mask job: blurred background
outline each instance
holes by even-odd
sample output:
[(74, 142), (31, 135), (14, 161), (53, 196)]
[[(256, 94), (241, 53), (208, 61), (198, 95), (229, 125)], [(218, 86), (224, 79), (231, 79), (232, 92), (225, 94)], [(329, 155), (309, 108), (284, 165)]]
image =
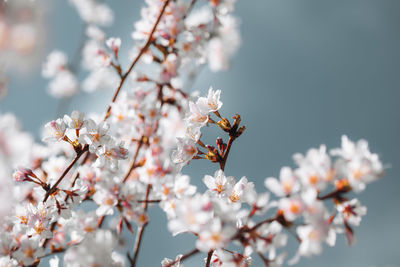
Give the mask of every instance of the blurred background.
[[(335, 248), (325, 248), (322, 254), (309, 260), (303, 258), (297, 266), (354, 267), (400, 266), (400, 168), (400, 114), (399, 110), (400, 90), (400, 1), (396, 0), (308, 0), (298, 1), (252, 0), (238, 0), (236, 14), (241, 20), (242, 46), (234, 59), (230, 71), (215, 74), (205, 68), (198, 78), (193, 89), (205, 92), (210, 85), (222, 91), (222, 114), (227, 117), (239, 113), (247, 130), (233, 146), (226, 168), (226, 173), (240, 179), (243, 175), (255, 182), (257, 191), (264, 191), (263, 184), (265, 177), (278, 176), (281, 166), (293, 166), (291, 156), (297, 152), (305, 153), (309, 148), (325, 144), (330, 148), (339, 146), (341, 134), (346, 134), (353, 140), (364, 138), (368, 140), (372, 150), (380, 155), (384, 163), (390, 165), (384, 179), (368, 186), (366, 191), (357, 197), (368, 207), (368, 212), (361, 224), (355, 231), (358, 241), (354, 247), (348, 248), (343, 237), (338, 238)], [(22, 122), (24, 128), (38, 138), (40, 127), (46, 122), (55, 118), (59, 102), (46, 94), (47, 82), (41, 75), (41, 65), (48, 53), (55, 49), (63, 50), (72, 58), (77, 49), (83, 26), (75, 10), (64, 0), (36, 0), (31, 22), (36, 25), (36, 34), (29, 52), (3, 51), (0, 57), (6, 64), (0, 62), (0, 73), (7, 85), (8, 92), (0, 101), (0, 112), (14, 112)], [(151, 223), (146, 231), (138, 266), (158, 266), (164, 257), (175, 258), (176, 254), (188, 252), (194, 247), (193, 239), (185, 236), (173, 237), (166, 229), (166, 217), (155, 205), (151, 210)], [(139, 17), (142, 1), (106, 1), (115, 11), (114, 25), (106, 29), (109, 36), (122, 37), (122, 55), (127, 55), (133, 41), (130, 36), (134, 23)], [(67, 108), (68, 113), (74, 109), (82, 111), (103, 111), (113, 92), (103, 92), (88, 95), (82, 94), (74, 98)], [(204, 190), (201, 180), (204, 174), (213, 174), (217, 167), (206, 162), (194, 161), (183, 170), (192, 177), (192, 182), (199, 186), (199, 192)], [(185, 266), (204, 266), (204, 254), (185, 261)], [(212, 144), (219, 133), (210, 130), (207, 141)], [(293, 238), (289, 241), (292, 251), (298, 246)], [(126, 234), (127, 242), (133, 243), (133, 236)], [(252, 265), (262, 266), (257, 258)], [(14, 53), (18, 55), (10, 60), (7, 56)], [(122, 60), (126, 67), (129, 60)]]

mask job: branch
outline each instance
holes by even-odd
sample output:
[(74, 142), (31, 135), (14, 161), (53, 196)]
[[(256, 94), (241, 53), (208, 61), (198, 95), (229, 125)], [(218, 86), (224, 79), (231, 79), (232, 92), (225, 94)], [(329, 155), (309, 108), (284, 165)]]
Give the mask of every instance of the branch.
[(165, 266), (162, 267), (171, 267), (175, 264), (188, 258), (198, 253), (200, 251), (197, 249), (193, 249), (193, 250), (183, 255), (181, 258), (177, 259)]
[[(131, 267), (133, 267), (135, 266), (139, 251), (142, 239), (143, 234), (146, 226), (147, 226), (148, 222), (147, 221), (140, 227), (139, 227), (137, 235), (133, 252), (133, 257), (131, 260)], [(148, 184), (146, 190), (145, 201), (143, 204), (144, 212), (146, 212), (148, 207), (148, 203), (147, 200), (148, 200), (151, 188), (151, 184)]]
[[(129, 68), (122, 77), (110, 103), (107, 108), (105, 116), (103, 120), (105, 120), (109, 117), (111, 113), (112, 105), (116, 100), (122, 86), (135, 65), (146, 51), (152, 42), (152, 37), (156, 29), (156, 28), (160, 21), (170, 0), (165, 0), (163, 5), (158, 16), (154, 25), (149, 35), (145, 44), (131, 64)], [(56, 191), (58, 185), (76, 162), (81, 156), (88, 148), (86, 145), (83, 150), (85, 150), (77, 154), (77, 155), (54, 185), (47, 192), (44, 199), (44, 203), (50, 195)]]
[(89, 148), (88, 145), (85, 145), (81, 151), (79, 151), (75, 157), (61, 175), (53, 186), (46, 192), (43, 202), (46, 202), (49, 196), (55, 192), (56, 192), (57, 188), (57, 187), (59, 184), (64, 178), (68, 173), (73, 166), (79, 159), (88, 149)]
[(122, 183), (125, 183), (129, 177), (132, 171), (137, 167), (136, 163), (140, 148), (141, 148), (144, 142), (145, 137), (143, 135), (140, 139), (133, 157), (128, 170), (125, 175), (122, 181)]
[(273, 222), (274, 221), (278, 219), (275, 217), (273, 218), (266, 219), (258, 223), (248, 230), (250, 232), (251, 232), (258, 228), (264, 224)]
[(112, 105), (116, 100), (119, 93), (126, 79), (136, 64), (144, 53), (145, 53), (152, 42), (152, 38), (157, 26), (159, 23), (163, 14), (164, 14), (166, 8), (170, 0), (164, 0), (164, 3), (155, 22), (151, 31), (144, 45), (141, 49), (136, 57), (133, 61), (128, 69), (122, 77), (118, 86), (107, 109), (106, 112), (104, 119), (105, 120), (109, 117), (111, 113)]
[(263, 254), (259, 252), (257, 252), (258, 256), (262, 259), (263, 262), (265, 267), (269, 267), (270, 265), (270, 261), (266, 258), (265, 258)]
[[(239, 127), (241, 120), (241, 119), (240, 115), (236, 114), (233, 118), (234, 120), (232, 126), (230, 124), (228, 120), (224, 118), (222, 118), (218, 111), (215, 111), (214, 114), (221, 119), (218, 123), (213, 121), (212, 122), (217, 124), (223, 131), (228, 132), (229, 136), (229, 138), (228, 142), (224, 148), (219, 147), (220, 151), (222, 152), (218, 155), (220, 155), (220, 159), (218, 161), (221, 170), (224, 171), (226, 162), (232, 145), (235, 140), (245, 131), (245, 126), (243, 126)], [(218, 138), (217, 140), (217, 146), (218, 144)]]
[(159, 199), (155, 199), (157, 200), (139, 200), (136, 202), (141, 203), (145, 203), (143, 202), (152, 203), (159, 203), (162, 201)]
[(208, 253), (206, 263), (206, 265), (204, 266), (209, 267), (210, 267), (212, 255), (214, 251), (214, 250), (211, 249)]
[(227, 145), (227, 147), (225, 151), (222, 159), (219, 163), (220, 164), (220, 168), (223, 172), (224, 171), (226, 162), (232, 145), (234, 140), (235, 140), (235, 137), (232, 135), (230, 135), (229, 138)]

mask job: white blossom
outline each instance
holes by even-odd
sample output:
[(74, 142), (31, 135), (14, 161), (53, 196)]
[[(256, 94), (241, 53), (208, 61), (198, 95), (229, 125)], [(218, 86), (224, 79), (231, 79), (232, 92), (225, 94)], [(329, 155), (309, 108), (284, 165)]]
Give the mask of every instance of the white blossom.
[(65, 70), (67, 66), (68, 60), (66, 54), (60, 51), (56, 50), (50, 53), (47, 57), (47, 61), (43, 64), (42, 75), (47, 78), (51, 78), (56, 76), (59, 73)]
[(195, 143), (190, 139), (178, 138), (178, 149), (173, 151), (172, 156), (173, 161), (176, 163), (181, 163), (185, 164), (189, 161), (196, 155), (198, 151)]
[(266, 178), (265, 182), (264, 183), (266, 187), (276, 195), (280, 197), (288, 196), (293, 193), (297, 193), (298, 192), (300, 188), (300, 183), (299, 185), (298, 179), (293, 172), (290, 167), (282, 167), (280, 172), (280, 176), (279, 180), (273, 177)]

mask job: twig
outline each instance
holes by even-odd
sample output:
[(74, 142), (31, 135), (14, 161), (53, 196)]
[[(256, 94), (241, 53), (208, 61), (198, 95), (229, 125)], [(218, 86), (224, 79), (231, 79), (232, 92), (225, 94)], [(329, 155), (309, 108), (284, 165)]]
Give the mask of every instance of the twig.
[(219, 162), (220, 168), (223, 172), (224, 171), (226, 162), (232, 145), (234, 140), (235, 140), (235, 137), (231, 135), (230, 134), (229, 139), (227, 145), (227, 147), (225, 151), (221, 161)]
[(104, 214), (103, 216), (99, 217), (97, 221), (97, 227), (100, 228), (101, 228), (105, 219), (105, 218)]
[[(75, 184), (75, 183), (79, 176), (79, 173), (80, 172), (76, 171), (73, 177), (70, 187), (71, 189)], [(88, 159), (90, 154), (91, 153), (87, 152), (81, 163), (82, 164), (84, 164)], [(50, 240), (52, 238), (47, 238), (42, 242), (41, 247), (45, 247)], [(52, 233), (57, 224), (57, 221), (51, 224), (50, 230)], [(69, 197), (69, 195), (67, 194), (64, 199), (64, 201), (67, 201)]]
[(112, 105), (116, 100), (119, 93), (126, 79), (136, 64), (144, 53), (145, 53), (152, 42), (152, 38), (157, 26), (159, 23), (163, 14), (164, 14), (166, 8), (170, 0), (164, 0), (164, 3), (161, 9), (150, 33), (144, 45), (141, 49), (136, 57), (133, 61), (128, 69), (122, 77), (118, 86), (106, 111), (106, 113), (104, 119), (105, 120), (109, 117), (111, 113)]
[[(146, 225), (147, 227), (148, 222), (146, 221), (143, 225), (139, 227), (138, 232), (136, 238), (135, 244), (133, 252), (133, 256), (131, 260), (131, 267), (133, 267), (135, 266), (139, 251), (143, 235)], [(148, 200), (151, 188), (151, 184), (148, 184), (146, 190), (145, 201), (143, 204), (144, 212), (146, 212), (148, 207), (148, 203), (147, 200)]]
[(273, 222), (274, 221), (278, 219), (275, 217), (273, 218), (266, 219), (258, 223), (249, 229), (248, 232), (251, 232), (258, 228), (264, 224)]
[(214, 250), (211, 249), (208, 253), (206, 263), (206, 265), (204, 266), (209, 267), (210, 267), (212, 255), (214, 251)]
[(49, 196), (54, 193), (57, 189), (57, 187), (59, 184), (64, 178), (68, 173), (73, 166), (79, 159), (88, 149), (88, 145), (85, 145), (81, 151), (79, 151), (75, 157), (61, 175), (53, 186), (46, 192), (43, 202), (46, 202)]
[[(153, 35), (170, 0), (165, 0), (165, 1), (162, 7), (154, 25), (149, 35), (145, 44), (131, 64), (129, 68), (122, 77), (120, 82), (116, 90), (110, 103), (107, 108), (105, 116), (103, 120), (105, 120), (109, 117), (111, 113), (112, 105), (116, 100), (122, 86), (135, 65), (148, 48), (152, 42), (152, 37)], [(82, 152), (77, 154), (77, 155), (64, 172), (53, 186), (46, 193), (44, 200), (45, 203), (49, 196), (57, 190), (57, 186), (63, 179), (72, 167), (81, 156), (84, 151), (80, 151)], [(89, 149), (86, 145), (83, 149)]]
[(136, 163), (140, 148), (141, 148), (144, 142), (145, 137), (143, 136), (142, 136), (139, 141), (138, 145), (137, 145), (135, 153), (130, 164), (129, 168), (124, 177), (122, 181), (122, 183), (125, 183), (129, 177), (132, 171), (137, 167)]
[(155, 200), (139, 200), (136, 202), (141, 203), (145, 203), (143, 202), (152, 203), (159, 203), (162, 201), (159, 199)]
[(265, 257), (262, 253), (258, 252), (257, 253), (258, 255), (262, 260), (265, 266), (265, 267), (269, 267), (270, 265), (270, 261), (266, 258)]
[(165, 266), (163, 267), (171, 267), (175, 264), (184, 260), (198, 253), (200, 251), (197, 249), (193, 249), (193, 250), (183, 255), (181, 258), (177, 259)]

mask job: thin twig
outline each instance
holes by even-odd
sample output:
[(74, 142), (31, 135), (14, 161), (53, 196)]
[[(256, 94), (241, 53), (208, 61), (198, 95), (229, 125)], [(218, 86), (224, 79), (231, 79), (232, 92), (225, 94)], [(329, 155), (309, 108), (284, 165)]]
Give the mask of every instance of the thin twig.
[(134, 67), (141, 57), (147, 50), (153, 40), (153, 35), (161, 19), (170, 0), (164, 0), (164, 3), (160, 11), (151, 31), (144, 45), (141, 49), (136, 57), (133, 61), (128, 69), (122, 77), (118, 86), (106, 111), (105, 115), (104, 120), (108, 118), (109, 117), (111, 113), (112, 105), (116, 100), (119, 93), (126, 79)]
[(46, 192), (43, 202), (46, 202), (49, 196), (54, 193), (57, 189), (57, 187), (59, 184), (64, 178), (68, 173), (70, 170), (79, 159), (88, 149), (88, 145), (85, 145), (81, 151), (79, 151), (75, 157), (64, 171), (53, 186)]
[[(135, 244), (133, 252), (133, 256), (131, 260), (131, 267), (133, 267), (135, 266), (139, 251), (143, 235), (146, 225), (147, 227), (148, 222), (146, 221), (143, 225), (139, 227), (138, 232), (136, 238)], [(148, 200), (151, 188), (151, 184), (148, 184), (146, 189), (145, 202), (143, 203), (143, 207), (145, 214), (146, 212), (148, 207), (148, 203), (147, 200)]]
[(143, 202), (152, 203), (159, 203), (162, 201), (159, 199), (155, 200), (139, 200), (136, 202), (141, 203), (145, 203)]
[(136, 148), (136, 150), (131, 162), (129, 168), (124, 177), (122, 181), (122, 183), (125, 183), (129, 177), (132, 171), (137, 167), (136, 163), (139, 152), (144, 142), (144, 137), (143, 135), (140, 139)]
[(175, 260), (164, 267), (171, 267), (175, 264), (184, 260), (198, 253), (200, 251), (197, 249), (193, 249), (193, 250), (185, 254), (181, 257), (180, 258)]
[(257, 253), (258, 255), (262, 260), (265, 266), (265, 267), (269, 267), (270, 265), (270, 261), (266, 258), (265, 257), (262, 253), (258, 252)]
[[(76, 181), (79, 177), (79, 173), (80, 172), (76, 171), (73, 177), (70, 187), (71, 188), (74, 186)], [(82, 165), (83, 164), (88, 160), (90, 154), (88, 151), (80, 164)], [(52, 238), (47, 238), (42, 242), (41, 247), (45, 247), (50, 240)], [(52, 233), (57, 224), (57, 221), (51, 224), (50, 230)], [(69, 195), (67, 194), (64, 199), (64, 201), (67, 201), (69, 197)]]
[(235, 140), (235, 137), (231, 135), (230, 134), (226, 149), (223, 156), (221, 161), (219, 162), (220, 166), (220, 168), (223, 172), (224, 171), (226, 162), (232, 145), (234, 140)]
[(211, 249), (208, 253), (206, 263), (206, 265), (204, 266), (209, 267), (210, 267), (212, 255), (213, 255), (214, 250)]
[(273, 222), (274, 221), (278, 219), (275, 217), (272, 218), (266, 219), (258, 223), (249, 229), (248, 232), (251, 232), (258, 228), (264, 224)]
[[(105, 116), (103, 120), (106, 120), (110, 116), (110, 112), (112, 108), (112, 105), (116, 100), (122, 86), (135, 65), (148, 48), (152, 42), (152, 37), (153, 35), (170, 0), (165, 0), (165, 1), (162, 7), (154, 25), (149, 35), (145, 44), (131, 64), (129, 68), (122, 77), (120, 82), (116, 90), (110, 103), (107, 108)], [(77, 155), (64, 172), (53, 186), (47, 192), (44, 199), (44, 203), (48, 198), (49, 196), (57, 190), (57, 186), (63, 179), (72, 167), (81, 156), (84, 151), (80, 151), (82, 152), (77, 154)], [(85, 145), (86, 150), (89, 148)]]

